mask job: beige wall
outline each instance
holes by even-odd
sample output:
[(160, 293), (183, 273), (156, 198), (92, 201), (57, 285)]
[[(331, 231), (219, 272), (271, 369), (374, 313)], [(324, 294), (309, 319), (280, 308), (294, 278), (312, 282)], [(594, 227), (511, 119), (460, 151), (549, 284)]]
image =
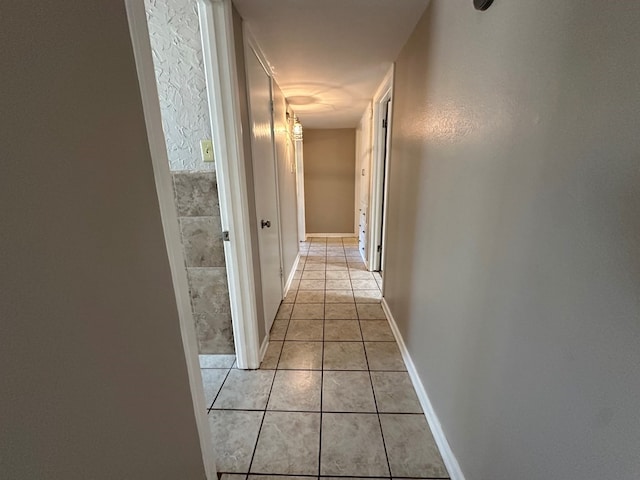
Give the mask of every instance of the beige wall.
[(0, 176), (1, 231), (0, 358), (2, 385), (0, 392), (0, 477), (8, 479), (204, 479), (204, 471), (161, 221), (124, 3), (89, 0), (80, 3), (62, 2), (3, 2), (0, 20), (0, 61), (4, 73), (0, 77), (2, 172)]
[(433, 0), (397, 61), (395, 90), (384, 294), (467, 480), (637, 478), (640, 471), (638, 400), (640, 396), (640, 155), (638, 79), (640, 75), (640, 5), (633, 2), (592, 3), (575, 0), (552, 2), (497, 1), (487, 12), (479, 13), (465, 0)]
[(306, 217), (306, 230), (308, 234), (315, 233), (354, 233), (355, 173), (355, 129), (305, 129), (303, 142), (304, 150), (305, 211)]

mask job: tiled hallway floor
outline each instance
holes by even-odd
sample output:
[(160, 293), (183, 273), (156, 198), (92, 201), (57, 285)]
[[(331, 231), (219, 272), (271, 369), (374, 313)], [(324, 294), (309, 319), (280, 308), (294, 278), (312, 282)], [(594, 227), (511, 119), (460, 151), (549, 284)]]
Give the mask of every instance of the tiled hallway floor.
[(229, 480), (258, 476), (421, 478), (449, 478), (424, 416), (399, 351), (380, 304), (380, 279), (365, 270), (355, 239), (313, 239), (302, 245), (301, 259), (292, 288), (281, 306), (271, 331), (269, 348), (259, 370), (249, 371), (234, 369), (232, 355), (204, 358), (201, 365), (219, 471)]

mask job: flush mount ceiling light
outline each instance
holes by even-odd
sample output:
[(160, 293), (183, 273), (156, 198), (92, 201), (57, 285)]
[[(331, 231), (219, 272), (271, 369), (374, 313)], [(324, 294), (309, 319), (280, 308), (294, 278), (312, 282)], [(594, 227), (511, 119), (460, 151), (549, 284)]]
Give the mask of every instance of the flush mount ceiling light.
[(478, 10), (482, 11), (486, 10), (492, 5), (493, 1), (494, 0), (474, 0), (474, 7)]

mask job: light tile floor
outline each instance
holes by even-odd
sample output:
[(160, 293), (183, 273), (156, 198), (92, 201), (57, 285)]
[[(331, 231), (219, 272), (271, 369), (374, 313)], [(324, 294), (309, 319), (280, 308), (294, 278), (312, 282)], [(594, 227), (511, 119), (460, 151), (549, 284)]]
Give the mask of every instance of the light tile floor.
[(312, 238), (302, 245), (301, 260), (291, 289), (281, 306), (270, 334), (270, 344), (260, 370), (247, 371), (234, 368), (234, 356), (201, 356), (201, 364), (211, 428), (217, 455), (218, 469), (224, 480), (266, 480), (290, 477), (413, 478), (449, 478), (424, 416), (392, 333), (380, 304), (382, 278), (365, 270), (355, 238)]

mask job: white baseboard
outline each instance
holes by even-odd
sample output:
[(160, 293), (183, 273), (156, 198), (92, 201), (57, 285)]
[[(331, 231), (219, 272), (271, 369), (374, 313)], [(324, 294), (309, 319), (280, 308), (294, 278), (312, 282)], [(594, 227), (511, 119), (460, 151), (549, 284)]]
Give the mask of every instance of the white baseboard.
[(308, 233), (307, 232), (306, 237), (307, 241), (310, 237), (320, 237), (329, 238), (342, 237), (355, 238), (356, 234), (352, 232), (350, 233)]
[(285, 285), (283, 299), (288, 294), (289, 290), (294, 279), (295, 273), (297, 270), (298, 265), (300, 260), (300, 254), (299, 252), (290, 271)]
[(455, 456), (447, 440), (439, 420), (434, 410), (431, 402), (419, 376), (393, 316), (385, 299), (383, 298), (381, 304), (389, 323), (391, 329), (397, 342), (409, 375), (411, 379), (424, 413), (451, 479), (452, 480), (465, 480), (463, 473)]
[(261, 365), (269, 345), (269, 333), (267, 333), (264, 338), (259, 352), (259, 361)]

